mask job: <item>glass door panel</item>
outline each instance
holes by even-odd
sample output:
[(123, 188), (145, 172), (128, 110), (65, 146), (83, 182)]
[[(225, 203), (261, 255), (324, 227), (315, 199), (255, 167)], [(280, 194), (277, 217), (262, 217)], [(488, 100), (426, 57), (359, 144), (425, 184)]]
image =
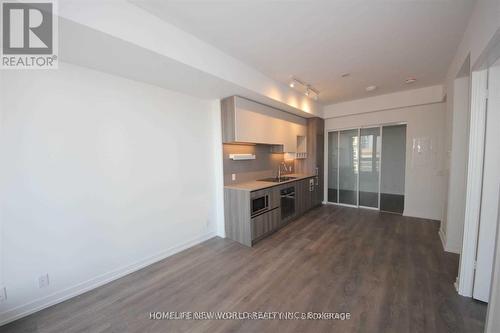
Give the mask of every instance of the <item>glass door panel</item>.
[(353, 205), (357, 205), (358, 160), (358, 155), (359, 151), (358, 146), (358, 129), (352, 130), (340, 131), (339, 140), (339, 203)]
[(379, 181), (380, 159), (381, 140), (380, 139), (380, 127), (373, 128), (364, 128), (360, 129), (359, 149), (359, 206), (378, 208), (379, 206)]
[(328, 202), (338, 203), (338, 132), (336, 131), (334, 132), (329, 132), (328, 135)]
[(380, 194), (380, 210), (402, 214), (404, 209), (405, 177), (406, 153), (406, 125), (395, 125), (391, 126), (383, 126), (382, 131), (382, 160)]

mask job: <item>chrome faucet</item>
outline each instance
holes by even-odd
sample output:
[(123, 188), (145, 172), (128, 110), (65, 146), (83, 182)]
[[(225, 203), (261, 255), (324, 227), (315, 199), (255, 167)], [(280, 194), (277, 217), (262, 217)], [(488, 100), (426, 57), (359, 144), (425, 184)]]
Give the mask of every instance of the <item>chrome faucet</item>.
[(282, 167), (284, 167), (285, 174), (287, 171), (288, 173), (288, 168), (285, 162), (283, 161), (279, 164), (278, 169), (278, 180), (280, 180), (282, 175)]

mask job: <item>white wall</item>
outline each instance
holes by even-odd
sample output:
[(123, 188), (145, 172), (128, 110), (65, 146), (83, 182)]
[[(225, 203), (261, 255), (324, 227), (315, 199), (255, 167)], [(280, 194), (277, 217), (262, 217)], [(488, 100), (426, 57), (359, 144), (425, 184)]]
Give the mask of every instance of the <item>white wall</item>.
[(449, 94), (453, 91), (453, 82), (467, 58), (470, 54), (470, 63), (473, 67), (500, 26), (500, 0), (477, 0), (467, 26), (466, 30), (447, 72), (446, 83), (445, 87), (449, 98)]
[(489, 299), (489, 283), (491, 278), (495, 244), (495, 237), (497, 229), (497, 219), (499, 211), (500, 165), (500, 141), (498, 135), (498, 126), (500, 122), (500, 60), (497, 66), (489, 68), (488, 83), (488, 87), (491, 91), (488, 101), (486, 120), (483, 175), (481, 203), (481, 207), (477, 253), (477, 268), (475, 273), (474, 294), (474, 298), (485, 301)]
[[(3, 232), (3, 217), (2, 206), (0, 203), (0, 294), (2, 291), (3, 285), (4, 268), (3, 270), (4, 263), (3, 259), (4, 253), (4, 248), (3, 243), (4, 245)], [(4, 110), (2, 101), (4, 100), (4, 94), (3, 89), (0, 89), (0, 139), (3, 131), (3, 125), (2, 127), (3, 122)], [(0, 70), (0, 85), (3, 81), (3, 76), (5, 71)], [(3, 188), (2, 179), (0, 176), (0, 189)], [(0, 163), (2, 160), (0, 154)], [(0, 198), (1, 201), (1, 195)]]
[(323, 112), (325, 118), (339, 117), (341, 116), (357, 114), (362, 114), (368, 112), (396, 109), (405, 107), (422, 105), (442, 102), (444, 97), (443, 85), (436, 85), (427, 87), (402, 91), (388, 94), (378, 95), (370, 97), (332, 104), (325, 106)]
[[(167, 22), (126, 0), (115, 0), (111, 1), (60, 1), (58, 14), (68, 20), (61, 20), (61, 57), (67, 61), (77, 61), (77, 64), (100, 68), (104, 71), (106, 67), (110, 70), (116, 70), (119, 66), (114, 58), (110, 58), (105, 55), (95, 56), (95, 50), (100, 50), (102, 54), (107, 50), (116, 55), (117, 48), (109, 49), (100, 42), (111, 36), (128, 43), (130, 47), (120, 52), (120, 63), (141, 66), (137, 60), (147, 56), (148, 61), (155, 61), (153, 66), (160, 74), (168, 64), (180, 76), (174, 75), (180, 86), (192, 85), (192, 91), (199, 90), (196, 86), (212, 82), (217, 83), (205, 89), (220, 97), (238, 94), (292, 112), (301, 110), (300, 115), (309, 115), (322, 116), (322, 106), (310, 98), (280, 82), (275, 81), (253, 68), (209, 44)], [(75, 22), (82, 26), (89, 27), (78, 43), (74, 43), (73, 27), (67, 23)], [(134, 70), (136, 66), (120, 67), (120, 76), (140, 76)], [(146, 54), (140, 52), (140, 58), (136, 57), (135, 45), (161, 58), (151, 58)], [(168, 79), (156, 77), (153, 72), (148, 80), (165, 83)], [(171, 62), (177, 62), (179, 66), (173, 66)], [(229, 83), (231, 88), (222, 89)], [(86, 47), (81, 47), (81, 43), (87, 43)], [(95, 31), (100, 32), (96, 37)], [(227, 94), (228, 89), (233, 93)], [(103, 66), (103, 62), (108, 64)]]
[[(443, 132), (445, 118), (445, 102), (432, 104), (380, 111), (348, 116), (326, 119), (324, 128), (327, 132), (332, 130), (382, 124), (403, 122), (407, 123), (406, 162), (405, 185), (405, 202), (404, 215), (425, 218), (440, 220), (441, 216), (445, 186), (443, 174), (444, 137)], [(431, 149), (423, 155), (414, 154), (412, 149), (413, 139), (420, 138), (429, 141)], [(325, 171), (325, 177), (329, 176)]]
[[(98, 285), (213, 236), (220, 219), (214, 177), (217, 166), (214, 159), (221, 148), (214, 145), (221, 132), (215, 132), (217, 109), (213, 101), (204, 101), (152, 86), (62, 63), (59, 70), (45, 71), (4, 71), (1, 86), (4, 117), (0, 135), (0, 175), (2, 184), (1, 201), (3, 224), (2, 259), (4, 284), (8, 289), (8, 301), (1, 306), (0, 323)], [(50, 274), (50, 287), (38, 289), (38, 277), (45, 273)]]
[[(494, 261), (492, 278), (490, 294), (490, 301), (488, 304), (485, 332), (488, 333), (495, 333), (500, 331), (500, 242), (499, 231), (497, 230), (495, 242)], [(497, 225), (500, 225), (500, 210), (497, 219)], [(500, 208), (500, 200), (498, 205)]]
[[(443, 216), (443, 220), (440, 231), (443, 237), (445, 250), (449, 252), (460, 253), (462, 245), (463, 229), (465, 218), (465, 209), (467, 182), (467, 168), (469, 132), (470, 104), (469, 94), (470, 90), (470, 76), (464, 76), (456, 79), (454, 83), (454, 91), (456, 92), (453, 96), (454, 111), (450, 118), (446, 120), (451, 122), (449, 130), (451, 133), (450, 141), (446, 143), (451, 146), (451, 151), (447, 151), (448, 177), (448, 188), (447, 207)], [(446, 228), (448, 220), (454, 226), (447, 231)]]
[[(453, 59), (448, 69), (445, 86), (447, 97), (447, 106), (446, 110), (447, 116), (447, 132), (446, 136), (451, 138), (453, 126), (450, 124), (453, 120), (455, 110), (458, 110), (454, 103), (454, 82), (467, 58), (470, 57), (470, 63), (473, 68), (492, 38), (500, 27), (500, 0), (477, 0), (476, 4), (461, 42)], [(443, 218), (440, 231), (445, 242), (445, 249), (456, 252), (461, 251), (463, 224), (458, 220), (448, 220)], [(452, 140), (447, 143), (446, 150), (451, 152)], [(446, 195), (449, 201), (454, 194), (447, 190)], [(460, 244), (458, 251), (457, 251), (456, 246), (457, 240)], [(446, 244), (449, 237), (450, 245)], [(452, 167), (450, 159), (450, 172)], [(464, 132), (463, 135), (468, 135)]]

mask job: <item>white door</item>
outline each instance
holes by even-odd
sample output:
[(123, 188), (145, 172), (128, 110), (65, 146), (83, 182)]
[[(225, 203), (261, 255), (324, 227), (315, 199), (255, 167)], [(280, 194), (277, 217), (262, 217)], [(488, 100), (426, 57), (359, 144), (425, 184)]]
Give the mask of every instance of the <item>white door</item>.
[(499, 210), (500, 162), (500, 140), (499, 136), (500, 114), (500, 61), (489, 69), (488, 78), (488, 88), (489, 94), (487, 106), (486, 125), (482, 191), (480, 219), (476, 263), (473, 292), (473, 298), (486, 302), (489, 302), (490, 287), (491, 283), (497, 225), (497, 221)]

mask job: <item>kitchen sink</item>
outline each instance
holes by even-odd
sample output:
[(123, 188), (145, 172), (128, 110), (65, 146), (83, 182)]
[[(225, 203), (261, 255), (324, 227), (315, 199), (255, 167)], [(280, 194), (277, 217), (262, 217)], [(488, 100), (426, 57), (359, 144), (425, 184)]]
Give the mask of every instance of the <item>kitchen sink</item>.
[(285, 176), (278, 178), (279, 177), (274, 177), (268, 178), (260, 179), (257, 181), (274, 182), (278, 183), (283, 182), (293, 180), (297, 178), (298, 177), (292, 177)]

